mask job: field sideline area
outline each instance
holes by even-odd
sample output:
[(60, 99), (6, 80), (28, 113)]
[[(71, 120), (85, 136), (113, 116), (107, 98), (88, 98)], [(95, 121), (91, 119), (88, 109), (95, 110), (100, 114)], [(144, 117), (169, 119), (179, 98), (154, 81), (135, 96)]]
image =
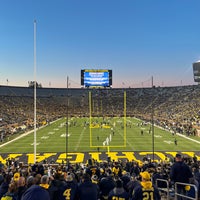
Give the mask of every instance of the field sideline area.
[[(84, 117), (79, 118), (77, 117), (68, 118), (68, 130), (66, 127), (66, 118), (60, 119), (37, 130), (37, 145), (38, 161), (48, 158), (50, 161), (53, 157), (55, 161), (61, 162), (66, 156), (67, 151), (68, 159), (74, 162), (78, 162), (86, 159), (90, 156), (100, 159), (102, 153), (105, 155), (101, 159), (106, 159), (106, 155), (112, 159), (122, 158), (126, 157), (132, 159), (136, 158), (139, 159), (146, 155), (152, 155), (152, 125), (149, 123), (145, 123), (139, 119), (127, 117), (126, 119), (118, 117), (106, 117), (108, 118), (97, 117), (92, 119)], [(181, 134), (174, 134), (166, 130), (164, 130), (158, 127), (154, 127), (154, 148), (156, 159), (167, 153), (173, 156), (177, 152), (185, 153), (190, 156), (194, 156), (194, 152), (200, 152), (200, 138), (196, 136), (187, 137)], [(34, 135), (32, 131), (28, 134), (25, 134), (21, 137), (12, 141), (6, 141), (0, 146), (1, 156), (0, 160), (4, 161), (9, 156), (19, 157), (25, 154), (29, 154), (28, 162), (32, 162), (30, 155), (32, 155), (34, 151), (34, 147), (33, 143), (34, 139)], [(89, 155), (83, 158), (81, 157), (83, 154)], [(177, 146), (175, 143), (175, 137), (177, 141)], [(123, 152), (128, 152), (124, 154)]]

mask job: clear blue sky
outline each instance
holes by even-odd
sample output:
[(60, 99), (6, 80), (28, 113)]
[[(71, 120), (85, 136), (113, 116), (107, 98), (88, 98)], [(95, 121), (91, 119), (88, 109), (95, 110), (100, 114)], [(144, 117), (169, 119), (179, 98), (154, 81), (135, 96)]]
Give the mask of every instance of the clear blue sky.
[(37, 21), (37, 80), (44, 87), (66, 87), (67, 76), (69, 76), (70, 87), (80, 87), (80, 69), (113, 69), (113, 87), (133, 87), (150, 86), (152, 75), (156, 86), (187, 85), (195, 84), (193, 78), (192, 63), (200, 59), (200, 0), (0, 0), (0, 85), (7, 85), (28, 86), (28, 81), (34, 80), (34, 55), (33, 51), (34, 43), (34, 20)]

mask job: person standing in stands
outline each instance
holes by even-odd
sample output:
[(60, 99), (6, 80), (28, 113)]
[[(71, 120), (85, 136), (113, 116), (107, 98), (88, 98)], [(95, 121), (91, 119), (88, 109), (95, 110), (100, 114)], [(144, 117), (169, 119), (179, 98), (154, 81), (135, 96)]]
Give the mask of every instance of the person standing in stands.
[(116, 184), (115, 188), (109, 192), (108, 199), (109, 200), (117, 199), (124, 200), (129, 200), (129, 193), (125, 191), (125, 189), (123, 187), (123, 181), (121, 179), (117, 179), (119, 180), (116, 180), (115, 184), (116, 182)]
[(50, 200), (50, 196), (48, 191), (42, 187), (38, 185), (36, 185), (34, 184), (25, 191), (22, 196), (22, 200)]
[(27, 189), (26, 184), (26, 182), (25, 177), (23, 177), (21, 176), (18, 181), (17, 183), (18, 187), (17, 192), (17, 200), (21, 200), (23, 194), (26, 190)]
[(10, 181), (11, 183), (12, 177), (10, 174), (6, 174), (3, 176), (3, 180), (0, 186), (0, 200), (2, 196), (7, 192), (8, 192)]
[(134, 188), (133, 193), (132, 200), (161, 200), (161, 198), (159, 192), (159, 191), (156, 186), (155, 187), (151, 181), (151, 178), (149, 172), (145, 171), (140, 173), (141, 179), (142, 179), (139, 185)]
[(8, 192), (7, 190), (6, 194), (3, 195), (3, 197), (1, 197), (1, 200), (17, 200), (17, 182), (13, 181), (11, 181), (11, 183), (9, 185)]
[(83, 173), (82, 182), (78, 187), (78, 199), (81, 200), (98, 200), (99, 194), (98, 185), (94, 183), (92, 183), (91, 179), (89, 174), (85, 173), (84, 175)]
[(77, 198), (77, 190), (78, 186), (76, 182), (74, 180), (74, 174), (70, 172), (67, 172), (65, 179), (65, 181), (63, 181), (61, 185), (59, 185), (56, 199), (61, 200), (76, 200)]
[(108, 199), (109, 192), (115, 187), (115, 183), (112, 177), (113, 174), (112, 173), (111, 169), (107, 169), (105, 176), (101, 178), (99, 183), (100, 193), (100, 198), (101, 200), (105, 200)]
[[(190, 183), (190, 179), (193, 177), (192, 172), (188, 165), (184, 162), (181, 155), (180, 154), (176, 154), (175, 159), (175, 161), (171, 168), (170, 173), (170, 177), (171, 181), (175, 184), (177, 182), (186, 183)], [(185, 195), (186, 194), (185, 187), (186, 186), (178, 184), (177, 186), (177, 190), (178, 194), (181, 194)], [(178, 199), (180, 200), (183, 198), (179, 196), (178, 195)]]

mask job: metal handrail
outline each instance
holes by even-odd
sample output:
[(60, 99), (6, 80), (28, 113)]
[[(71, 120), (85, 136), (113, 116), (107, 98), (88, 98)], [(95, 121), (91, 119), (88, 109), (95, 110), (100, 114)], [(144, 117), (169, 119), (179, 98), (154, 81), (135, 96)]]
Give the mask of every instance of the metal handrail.
[[(156, 185), (159, 191), (163, 191), (166, 192), (167, 196), (167, 200), (169, 200), (170, 196), (169, 198), (169, 184), (168, 180), (164, 179), (156, 179)], [(158, 187), (158, 182), (162, 182), (166, 183), (166, 187), (162, 188), (163, 187)]]
[[(198, 190), (196, 186), (197, 185), (186, 183), (176, 182), (175, 185), (175, 200), (177, 200), (177, 198), (178, 196), (187, 198), (188, 199), (194, 200), (198, 200)], [(195, 197), (193, 198), (194, 197), (190, 197), (186, 195), (178, 193), (177, 188), (178, 185), (187, 186), (194, 187), (195, 191)]]

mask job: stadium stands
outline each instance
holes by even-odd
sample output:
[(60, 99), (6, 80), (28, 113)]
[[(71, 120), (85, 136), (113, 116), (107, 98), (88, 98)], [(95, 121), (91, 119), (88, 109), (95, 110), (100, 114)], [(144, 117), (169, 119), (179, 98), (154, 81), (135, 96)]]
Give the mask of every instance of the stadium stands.
[[(126, 108), (127, 116), (134, 116), (147, 121), (151, 121), (153, 111), (155, 124), (172, 131), (189, 135), (198, 133), (200, 111), (199, 108), (200, 104), (199, 100), (200, 92), (200, 87), (196, 85), (191, 86), (165, 87), (142, 88), (104, 89), (86, 89), (68, 88), (37, 88), (37, 126), (40, 126), (59, 118), (66, 116), (67, 112), (72, 116), (89, 116), (89, 105), (88, 94), (91, 90), (93, 101), (101, 101), (101, 113), (94, 111), (93, 115), (98, 114), (104, 115), (123, 116), (124, 99), (123, 95), (125, 90), (127, 95), (126, 102)], [(33, 128), (33, 115), (34, 93), (33, 88), (25, 87), (0, 86), (0, 104), (1, 108), (0, 125), (0, 131), (5, 133), (4, 136), (18, 132), (23, 132)], [(114, 103), (118, 106), (118, 109), (112, 107)]]

